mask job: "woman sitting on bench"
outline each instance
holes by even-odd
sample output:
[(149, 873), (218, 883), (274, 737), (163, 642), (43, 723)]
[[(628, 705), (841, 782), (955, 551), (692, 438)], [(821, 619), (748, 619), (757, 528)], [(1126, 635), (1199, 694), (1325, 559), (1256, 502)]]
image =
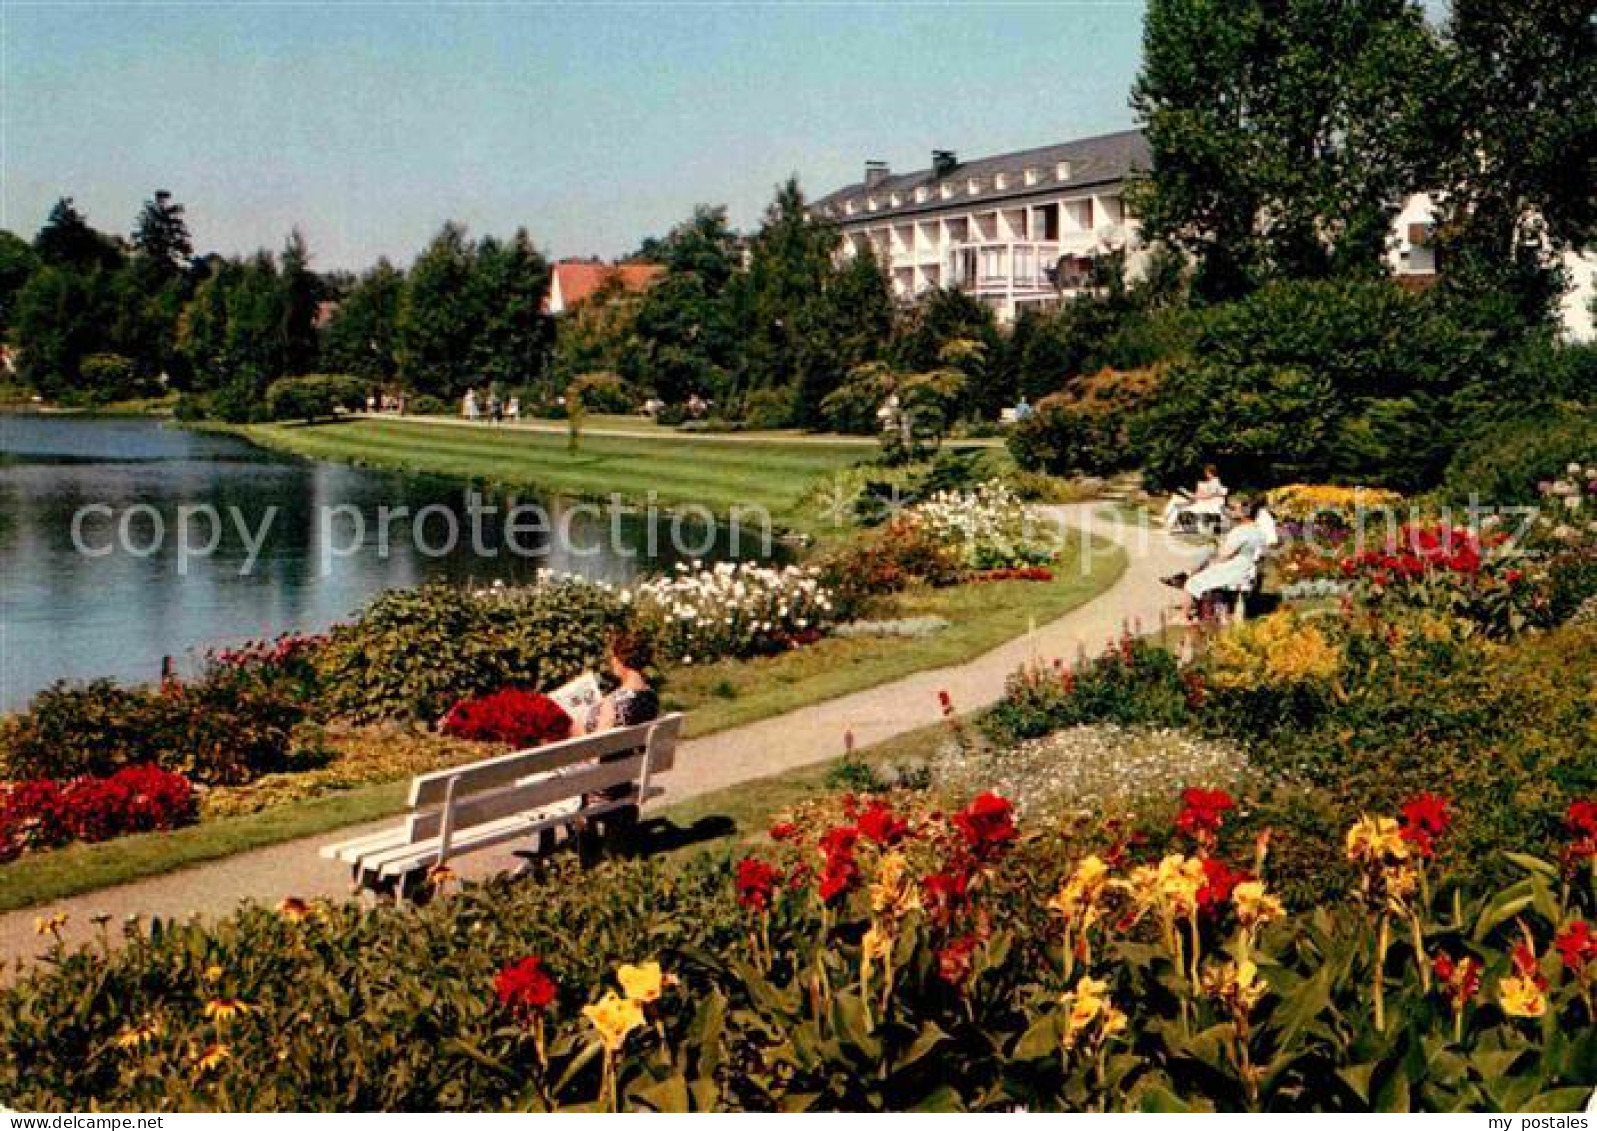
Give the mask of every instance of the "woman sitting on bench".
[(584, 734), (649, 723), (660, 715), (659, 698), (643, 673), (652, 659), (652, 649), (646, 637), (621, 630), (611, 633), (607, 643), (608, 666), (617, 685), (611, 693), (603, 697), (590, 711), (583, 728)]
[(1191, 493), (1178, 489), (1169, 501), (1163, 513), (1163, 523), (1169, 530), (1179, 527), (1183, 514), (1194, 517), (1205, 516), (1219, 519), (1223, 510), (1227, 492), (1214, 465), (1210, 464), (1203, 467), (1203, 477)]
[(1193, 620), (1201, 604), (1208, 595), (1217, 592), (1234, 592), (1250, 589), (1256, 576), (1258, 565), (1267, 545), (1266, 533), (1259, 524), (1258, 517), (1265, 508), (1263, 501), (1254, 501), (1240, 509), (1236, 524), (1224, 537), (1212, 562), (1186, 579), (1183, 585), (1183, 613), (1189, 621)]

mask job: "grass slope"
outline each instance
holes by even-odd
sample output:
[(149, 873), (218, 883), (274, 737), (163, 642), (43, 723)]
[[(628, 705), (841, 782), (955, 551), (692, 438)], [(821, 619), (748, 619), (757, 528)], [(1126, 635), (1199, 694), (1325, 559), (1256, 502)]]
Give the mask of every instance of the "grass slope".
[(764, 507), (778, 525), (801, 530), (818, 517), (799, 513), (798, 500), (816, 481), (837, 470), (874, 457), (876, 448), (855, 443), (777, 439), (708, 439), (672, 433), (633, 436), (585, 435), (576, 453), (569, 452), (564, 434), (527, 429), (468, 427), (450, 423), (358, 419), (318, 425), (261, 424), (241, 428), (241, 434), (262, 445), (304, 456), (536, 488), (573, 497), (606, 498), (615, 493), (640, 504), (652, 496), (665, 506), (701, 505), (722, 516), (736, 507)]

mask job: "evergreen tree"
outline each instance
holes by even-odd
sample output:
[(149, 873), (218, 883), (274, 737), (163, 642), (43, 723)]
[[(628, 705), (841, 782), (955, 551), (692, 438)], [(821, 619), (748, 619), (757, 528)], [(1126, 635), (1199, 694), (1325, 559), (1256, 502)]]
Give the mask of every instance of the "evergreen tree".
[(38, 257), (26, 241), (9, 231), (0, 230), (0, 344), (5, 341), (16, 319), (16, 307), (20, 293), (39, 264)]
[(185, 206), (173, 200), (171, 192), (157, 189), (152, 199), (145, 202), (132, 235), (132, 243), (140, 259), (167, 275), (175, 275), (185, 270), (193, 253), (192, 243), (184, 216)]
[(272, 368), (272, 376), (299, 375), (315, 371), (318, 358), (318, 344), (316, 326), (319, 305), (323, 292), (321, 282), (310, 269), (310, 253), (302, 233), (295, 227), (288, 237), (281, 255), (278, 278), (281, 289), (275, 342), (277, 357)]
[(508, 243), (485, 238), (477, 248), (474, 290), (484, 320), (474, 348), (477, 371), (487, 380), (508, 387), (520, 387), (534, 383), (545, 375), (553, 340), (552, 322), (543, 309), (550, 282), (550, 269), (547, 260), (534, 246), (525, 229), (519, 229)]
[(350, 287), (322, 336), (321, 352), (328, 369), (379, 380), (392, 379), (398, 372), (396, 326), (405, 283), (405, 275), (385, 258), (380, 258), (376, 265)]
[(76, 209), (72, 197), (62, 197), (55, 204), (34, 240), (34, 249), (41, 261), (50, 265), (78, 270), (89, 270), (97, 267), (110, 269), (120, 264), (122, 257), (120, 249), (112, 238), (90, 227), (84, 215)]
[(415, 391), (452, 400), (480, 381), (480, 376), (474, 369), (472, 348), (484, 320), (478, 307), (475, 287), (476, 251), (462, 224), (447, 222), (412, 265), (400, 306), (397, 326), (400, 372), (407, 385)]

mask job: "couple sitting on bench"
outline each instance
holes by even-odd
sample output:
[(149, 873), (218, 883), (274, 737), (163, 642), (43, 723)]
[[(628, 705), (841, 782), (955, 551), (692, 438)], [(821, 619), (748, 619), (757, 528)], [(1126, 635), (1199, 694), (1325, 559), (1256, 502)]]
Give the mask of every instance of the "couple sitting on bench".
[(1203, 477), (1192, 492), (1178, 489), (1166, 505), (1162, 520), (1166, 528), (1172, 530), (1200, 530), (1205, 527), (1219, 528), (1225, 521), (1225, 508), (1228, 490), (1221, 481), (1213, 464), (1204, 466)]
[(1197, 569), (1189, 573), (1180, 573), (1163, 579), (1165, 583), (1183, 589), (1183, 615), (1192, 623), (1202, 611), (1210, 608), (1218, 596), (1228, 594), (1244, 595), (1255, 588), (1259, 579), (1259, 564), (1268, 550), (1279, 544), (1279, 536), (1274, 519), (1263, 500), (1259, 499), (1247, 503), (1239, 502), (1233, 510), (1233, 525), (1210, 554), (1201, 560)]

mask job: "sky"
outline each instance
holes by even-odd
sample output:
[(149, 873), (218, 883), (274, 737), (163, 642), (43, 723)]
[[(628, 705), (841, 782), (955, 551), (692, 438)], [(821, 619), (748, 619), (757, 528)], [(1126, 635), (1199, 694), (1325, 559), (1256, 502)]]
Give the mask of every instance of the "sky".
[(292, 226), (303, 230), (318, 268), (361, 270), (382, 254), (406, 265), (445, 219), (463, 220), (474, 233), (507, 235), (522, 226), (553, 256), (620, 255), (687, 216), (697, 202), (725, 204), (736, 227), (753, 228), (778, 182), (795, 173), (812, 198), (860, 178), (865, 160), (880, 157), (897, 170), (926, 167), (934, 147), (974, 157), (1132, 127), (1127, 95), (1138, 66), (1142, 0), (1076, 2), (547, 4), (539, 3), (23, 3), (0, 0), (0, 225), (31, 239), (55, 199), (70, 194), (96, 227), (127, 233), (142, 202), (159, 187), (185, 203), (197, 250), (236, 254), (280, 245)]

